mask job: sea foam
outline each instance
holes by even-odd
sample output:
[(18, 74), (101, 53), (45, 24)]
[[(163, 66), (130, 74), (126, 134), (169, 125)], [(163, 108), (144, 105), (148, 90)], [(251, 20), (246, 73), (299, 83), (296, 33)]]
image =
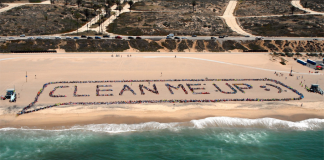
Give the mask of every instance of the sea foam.
[[(257, 128), (275, 130), (297, 130), (301, 131), (314, 130), (319, 130), (324, 128), (324, 119), (319, 119), (315, 118), (296, 122), (281, 120), (273, 118), (269, 118), (251, 119), (243, 118), (221, 117), (210, 117), (202, 119), (196, 120), (192, 120), (188, 122), (176, 122), (168, 123), (150, 122), (135, 124), (100, 124), (78, 125), (73, 126), (70, 128), (65, 128), (62, 125), (62, 129), (55, 129), (50, 131), (63, 131), (80, 130), (98, 132), (116, 133), (127, 132), (136, 132), (158, 130), (162, 130), (167, 129), (171, 131), (177, 131), (188, 128), (193, 129), (216, 128)], [(20, 128), (1, 128), (0, 131), (23, 130), (44, 130), (42, 129), (31, 129), (24, 127)]]

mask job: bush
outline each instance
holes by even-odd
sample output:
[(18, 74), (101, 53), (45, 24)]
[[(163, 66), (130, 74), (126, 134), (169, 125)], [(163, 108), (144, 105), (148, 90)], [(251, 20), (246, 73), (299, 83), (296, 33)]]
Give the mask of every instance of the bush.
[(289, 53), (287, 52), (284, 54), (288, 57), (293, 57), (294, 53)]
[(40, 3), (42, 1), (40, 0), (29, 0), (30, 3)]
[(298, 52), (294, 55), (298, 56), (302, 56), (302, 54)]
[(285, 56), (285, 54), (283, 53), (279, 53), (280, 56)]
[(287, 61), (283, 58), (281, 58), (281, 62), (279, 62), (283, 65), (287, 65), (286, 64), (285, 62)]

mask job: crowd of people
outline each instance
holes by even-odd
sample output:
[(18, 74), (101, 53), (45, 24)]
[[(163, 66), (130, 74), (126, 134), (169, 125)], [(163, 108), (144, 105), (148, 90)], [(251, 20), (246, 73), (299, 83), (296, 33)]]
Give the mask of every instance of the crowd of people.
[(145, 95), (143, 88), (153, 93), (158, 94), (160, 93), (158, 91), (155, 84), (153, 84), (153, 88), (154, 90), (151, 89), (141, 84), (140, 83), (139, 88), (141, 92), (141, 95)]
[(233, 92), (226, 92), (222, 90), (214, 83), (213, 84), (221, 93), (228, 94), (236, 94), (237, 92), (236, 88), (235, 90), (234, 87), (233, 88), (230, 84), (226, 83), (227, 86), (233, 90)]
[(167, 83), (164, 85), (167, 87), (171, 94), (175, 94), (174, 93), (171, 88), (173, 88), (177, 90), (181, 87), (185, 93), (185, 94), (189, 94), (188, 93), (185, 88), (182, 84), (180, 84), (176, 87), (173, 86)]
[(74, 89), (75, 87), (73, 96), (76, 97), (80, 97), (91, 96), (89, 95), (77, 95), (77, 85), (75, 85)]
[(203, 90), (206, 88), (193, 88), (190, 86), (198, 86), (202, 85), (198, 83), (199, 84), (188, 84), (187, 82), (186, 86), (187, 85), (190, 91), (194, 94), (211, 94), (208, 92), (194, 92), (194, 90), (199, 90), (199, 89)]
[(54, 88), (49, 94), (50, 97), (66, 97), (66, 95), (53, 95), (53, 94), (56, 90), (58, 88), (67, 88), (70, 86), (58, 86)]
[(135, 91), (131, 89), (128, 85), (124, 85), (123, 89), (120, 91), (119, 95), (122, 95), (124, 91), (130, 91), (135, 95), (137, 94), (134, 92)]
[(271, 84), (267, 83), (266, 85), (268, 85), (274, 87), (278, 89), (278, 93), (281, 93), (282, 91), (282, 89), (278, 86)]
[(96, 96), (113, 96), (113, 94), (99, 94), (99, 91), (114, 91), (111, 89), (99, 89), (99, 87), (112, 87), (112, 85), (97, 85), (96, 90)]
[[(209, 79), (178, 79), (156, 80), (127, 80), (105, 81), (65, 81), (53, 82), (45, 83), (36, 96), (33, 102), (32, 102), (27, 106), (22, 109), (23, 110), (16, 114), (19, 115), (30, 113), (49, 108), (62, 105), (92, 105), (107, 104), (105, 105), (112, 104), (129, 104), (152, 103), (181, 103), (204, 102), (215, 102), (238, 101), (281, 101), (300, 100), (304, 98), (304, 95), (291, 87), (279, 81), (265, 78), (261, 79)], [(154, 82), (163, 82), (168, 81), (166, 82), (179, 81), (266, 81), (275, 83), (287, 88), (295, 93), (300, 96), (297, 98), (284, 98), (278, 99), (280, 98), (265, 99), (253, 98), (231, 99), (214, 99), (210, 100), (206, 99), (196, 100), (195, 99), (185, 100), (174, 99), (168, 100), (147, 100), (125, 101), (121, 101), (99, 102), (75, 102), (59, 103), (43, 107), (37, 109), (29, 110), (34, 104), (38, 102), (38, 98), (47, 86), (51, 84), (68, 83), (94, 83), (117, 82), (149, 82), (147, 81)], [(125, 85), (123, 89), (118, 95), (122, 95), (124, 91), (130, 90), (135, 96), (136, 94), (129, 86)], [(52, 94), (58, 88), (65, 88), (69, 86), (59, 86), (54, 88), (55, 89), (51, 92)], [(226, 83), (233, 91), (237, 92), (236, 90), (227, 83)], [(216, 84), (212, 84), (218, 89), (219, 88)], [(232, 91), (228, 93), (233, 93)]]
[[(244, 93), (246, 92), (242, 89), (249, 89), (254, 88), (250, 85), (245, 83), (240, 83), (238, 84), (233, 84), (237, 89), (243, 93)], [(244, 85), (248, 87), (240, 87), (237, 85)]]

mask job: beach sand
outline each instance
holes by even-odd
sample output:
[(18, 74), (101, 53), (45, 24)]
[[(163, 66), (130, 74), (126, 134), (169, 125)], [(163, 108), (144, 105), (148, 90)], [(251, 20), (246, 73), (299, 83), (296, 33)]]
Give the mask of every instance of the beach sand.
[[(126, 123), (138, 123), (154, 121), (159, 122), (179, 122), (210, 117), (224, 116), (228, 117), (255, 118), (271, 117), (284, 120), (297, 121), (312, 118), (324, 118), (324, 96), (307, 92), (303, 87), (299, 85), (301, 81), (308, 86), (317, 82), (324, 89), (323, 70), (316, 74), (309, 73), (310, 69), (297, 63), (291, 58), (286, 58), (289, 62), (285, 66), (280, 64), (278, 60), (273, 60), (269, 53), (251, 54), (232, 54), (227, 53), (219, 54), (204, 53), (204, 54), (171, 53), (119, 53), (123, 57), (111, 57), (111, 53), (104, 54), (100, 53), (85, 54), (79, 53), (63, 54), (0, 54), (0, 95), (4, 95), (7, 88), (15, 88), (19, 95), (16, 103), (9, 103), (8, 100), (0, 101), (0, 127), (21, 127), (26, 126), (31, 127), (50, 128), (64, 126), (72, 126), (77, 124)], [(153, 80), (162, 79), (205, 79), (206, 77), (213, 79), (221, 79), (232, 78), (236, 79), (269, 78), (278, 80), (296, 89), (306, 97), (300, 101), (278, 102), (222, 102), (218, 103), (154, 104), (108, 105), (74, 106), (61, 106), (19, 116), (15, 114), (33, 101), (37, 93), (46, 82), (67, 81), (123, 80), (137, 79)], [(156, 82), (160, 94), (158, 95), (147, 92), (145, 96), (140, 95), (138, 87), (139, 83), (127, 84), (134, 89), (137, 95), (130, 94), (130, 92), (125, 93), (121, 96), (117, 95), (124, 83), (112, 84), (114, 97), (95, 97), (95, 90), (96, 84), (78, 84), (78, 94), (90, 94), (90, 97), (73, 97), (73, 83), (67, 90), (59, 90), (55, 93), (68, 95), (62, 99), (49, 97), (48, 93), (57, 85), (46, 87), (35, 106), (38, 107), (55, 103), (75, 101), (86, 102), (147, 99), (147, 100), (170, 99), (175, 98), (180, 99), (192, 99), (217, 98), (286, 98), (298, 97), (291, 92), (278, 94), (275, 90), (268, 92), (262, 92), (257, 82), (251, 82), (254, 87), (252, 92), (242, 93), (234, 95), (224, 95), (216, 92), (208, 95), (194, 95), (190, 92), (186, 95), (177, 90), (173, 96), (163, 87), (164, 83)], [(204, 86), (208, 92), (214, 92), (215, 88), (210, 83)], [(295, 76), (287, 76), (292, 67)], [(283, 73), (283, 76), (278, 76), (273, 73)], [(152, 88), (153, 81), (150, 86), (146, 83), (143, 84)], [(173, 85), (182, 83), (184, 85), (189, 82), (180, 82)], [(298, 81), (296, 76), (303, 76)], [(225, 86), (225, 81), (218, 84)], [(26, 70), (28, 76), (26, 81)], [(130, 54), (133, 57), (126, 57)]]

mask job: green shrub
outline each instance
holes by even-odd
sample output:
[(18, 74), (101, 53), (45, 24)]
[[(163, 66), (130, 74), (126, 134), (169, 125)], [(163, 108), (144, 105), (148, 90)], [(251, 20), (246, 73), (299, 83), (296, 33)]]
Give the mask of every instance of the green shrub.
[(288, 57), (293, 57), (294, 53), (285, 52), (287, 53), (284, 54)]
[(298, 52), (294, 55), (298, 56), (302, 56), (302, 54)]

